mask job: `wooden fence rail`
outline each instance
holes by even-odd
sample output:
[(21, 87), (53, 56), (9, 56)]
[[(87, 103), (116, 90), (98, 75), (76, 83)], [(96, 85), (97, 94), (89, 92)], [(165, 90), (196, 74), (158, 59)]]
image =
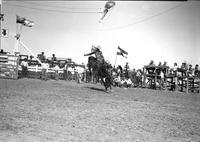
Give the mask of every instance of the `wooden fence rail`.
[(7, 78), (14, 79), (18, 79), (18, 74), (19, 60), (19, 56), (12, 55), (8, 54), (1, 54), (0, 52), (0, 78)]

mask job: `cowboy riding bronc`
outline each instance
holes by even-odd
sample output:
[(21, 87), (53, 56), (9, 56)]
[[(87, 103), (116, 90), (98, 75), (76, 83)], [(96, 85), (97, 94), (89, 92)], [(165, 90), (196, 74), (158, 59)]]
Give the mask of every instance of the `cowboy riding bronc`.
[[(103, 55), (101, 49), (100, 51), (100, 46), (94, 47), (96, 46), (92, 46), (91, 53), (87, 54), (84, 54), (84, 56), (89, 56), (88, 61), (88, 67), (90, 71), (90, 75), (91, 73), (102, 81), (105, 87), (106, 92), (109, 87), (111, 90), (111, 83), (112, 85), (111, 76), (108, 71), (110, 67), (108, 63), (106, 63)], [(93, 55), (94, 53), (95, 57), (89, 55)]]
[(84, 54), (84, 56), (89, 56), (95, 54), (95, 56), (98, 62), (103, 63), (104, 61), (104, 57), (101, 50), (100, 51), (100, 46), (94, 47), (96, 46), (92, 46), (91, 53), (87, 54)]

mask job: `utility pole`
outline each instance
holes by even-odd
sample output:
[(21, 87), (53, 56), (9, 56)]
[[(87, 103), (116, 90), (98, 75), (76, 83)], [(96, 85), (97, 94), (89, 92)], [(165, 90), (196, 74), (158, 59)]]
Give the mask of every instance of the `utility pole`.
[(1, 21), (3, 20), (2, 7), (2, 0), (0, 0), (0, 32), (1, 32), (0, 39), (0, 51), (2, 49), (1, 44), (2, 31), (2, 27), (1, 26), (2, 26)]

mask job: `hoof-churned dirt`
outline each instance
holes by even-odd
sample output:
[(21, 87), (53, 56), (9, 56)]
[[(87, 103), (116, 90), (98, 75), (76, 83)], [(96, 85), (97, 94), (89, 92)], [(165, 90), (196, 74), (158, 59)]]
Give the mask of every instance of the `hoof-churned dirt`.
[(120, 88), (113, 88), (113, 91), (109, 93), (104, 92), (104, 87), (98, 84), (92, 84), (86, 83), (78, 84), (72, 81), (53, 81), (55, 80), (44, 81), (32, 79), (8, 80), (0, 79), (0, 142), (200, 142), (200, 94), (188, 94), (176, 92), (154, 90), (135, 88), (124, 89)]

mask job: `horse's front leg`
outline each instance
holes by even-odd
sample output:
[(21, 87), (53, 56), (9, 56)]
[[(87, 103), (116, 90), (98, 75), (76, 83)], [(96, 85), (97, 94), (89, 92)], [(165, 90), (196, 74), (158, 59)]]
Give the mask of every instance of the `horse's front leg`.
[(107, 92), (107, 88), (106, 83), (104, 80), (104, 78), (101, 78), (101, 82), (102, 82), (105, 88), (106, 93)]

